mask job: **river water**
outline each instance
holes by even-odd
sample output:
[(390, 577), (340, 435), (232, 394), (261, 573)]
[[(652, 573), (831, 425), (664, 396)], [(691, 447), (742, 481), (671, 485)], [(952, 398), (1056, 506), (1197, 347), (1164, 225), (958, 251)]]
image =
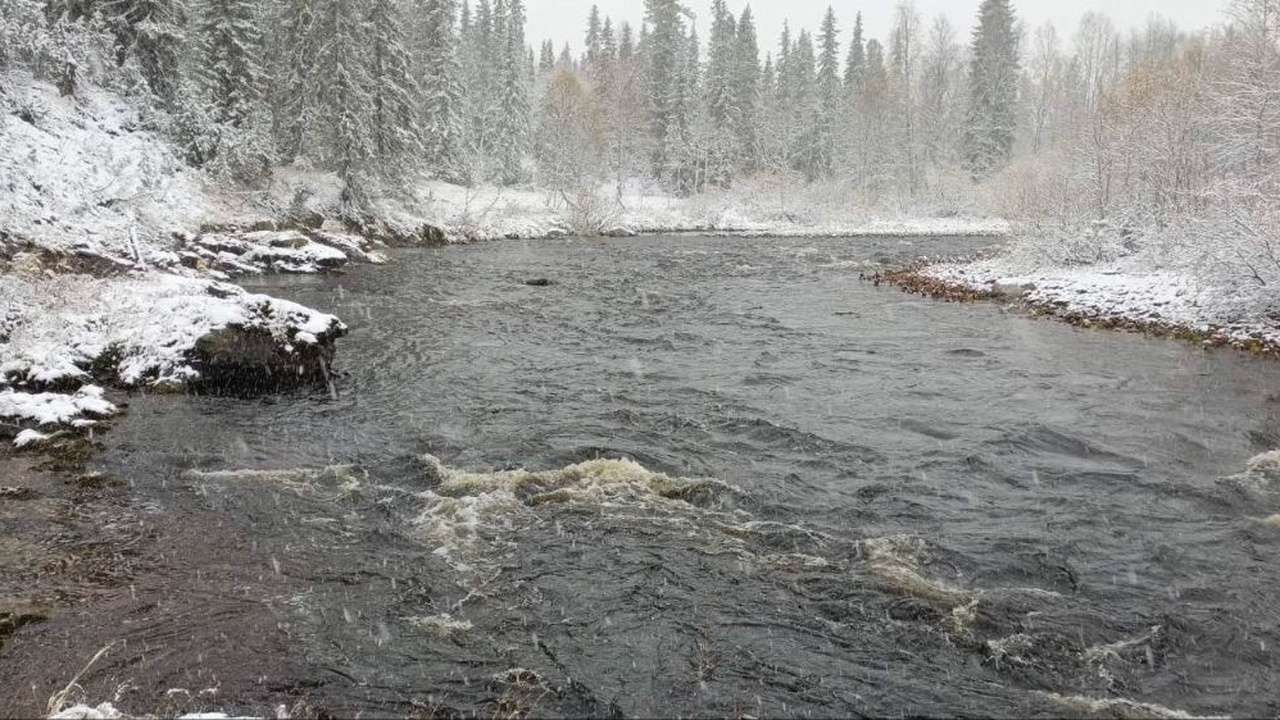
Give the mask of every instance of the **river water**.
[[(979, 250), (983, 241), (667, 238), (515, 242), (397, 253), (394, 264), (327, 277), (276, 277), (252, 287), (339, 314), (352, 328), (339, 347), (337, 399), (304, 393), (260, 400), (140, 396), (112, 431), (100, 466), (129, 482), (130, 521), (148, 527), (148, 548), (131, 583), (32, 631), (37, 640), (0, 662), (15, 694), (58, 667), (68, 680), (103, 643), (123, 640), (80, 680), (88, 695), (142, 712), (172, 707), (263, 713), (283, 704), (296, 714), (689, 716), (1030, 715), (1158, 713), (1163, 706), (1203, 715), (1275, 716), (1280, 711), (1275, 650), (1280, 641), (1280, 531), (1260, 520), (1280, 511), (1280, 501), (1240, 474), (1251, 457), (1280, 446), (1280, 387), (1274, 362), (1133, 335), (1082, 330), (995, 306), (939, 303), (858, 279), (886, 262)], [(326, 472), (208, 473), (312, 468)]]

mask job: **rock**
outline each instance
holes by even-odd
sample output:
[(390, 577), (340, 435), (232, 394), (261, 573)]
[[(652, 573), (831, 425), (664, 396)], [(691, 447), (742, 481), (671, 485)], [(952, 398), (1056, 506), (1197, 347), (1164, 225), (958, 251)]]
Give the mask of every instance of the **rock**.
[(278, 224), (278, 230), (320, 230), (325, 222), (324, 216), (317, 211), (306, 208), (293, 208)]
[(552, 280), (544, 278), (538, 278), (536, 279), (530, 279), (525, 281), (524, 284), (531, 287), (549, 287), (555, 284)]
[(1022, 284), (1014, 283), (1005, 283), (995, 282), (991, 290), (1002, 298), (1010, 300), (1019, 300), (1037, 288), (1034, 284), (1026, 283)]
[(357, 219), (347, 218), (343, 221), (346, 229), (350, 232), (392, 247), (440, 246), (447, 244), (447, 239), (442, 229), (430, 225), (424, 224), (416, 228), (406, 228), (397, 226), (384, 220), (368, 217), (363, 217)]
[(279, 339), (263, 328), (228, 327), (213, 332), (200, 339), (190, 354), (190, 363), (201, 375), (189, 383), (189, 389), (196, 393), (247, 397), (302, 387), (324, 387), (329, 380), (329, 368), (335, 353), (334, 342), (346, 332), (342, 327), (332, 328), (313, 343)]

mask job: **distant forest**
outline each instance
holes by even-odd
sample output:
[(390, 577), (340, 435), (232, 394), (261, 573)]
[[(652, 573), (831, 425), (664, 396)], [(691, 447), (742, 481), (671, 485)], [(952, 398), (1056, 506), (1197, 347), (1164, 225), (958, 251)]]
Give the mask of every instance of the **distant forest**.
[(1068, 37), (1052, 26), (1028, 28), (1008, 0), (984, 0), (971, 29), (956, 29), (943, 17), (924, 20), (908, 1), (897, 6), (892, 32), (883, 40), (865, 37), (860, 15), (840, 19), (830, 9), (816, 32), (790, 26), (774, 41), (759, 38), (749, 6), (735, 11), (719, 0), (702, 28), (677, 0), (645, 0), (645, 21), (637, 28), (593, 12), (585, 20), (583, 51), (527, 42), (522, 0), (333, 0), (0, 0), (0, 103), (21, 116), (25, 103), (13, 72), (24, 70), (73, 96), (86, 82), (146, 100), (150, 121), (174, 140), (189, 163), (240, 183), (261, 184), (276, 166), (301, 161), (341, 177), (344, 206), (357, 213), (370, 196), (422, 175), (459, 184), (520, 184), (560, 190), (617, 186), (640, 179), (681, 196), (731, 187), (745, 180), (794, 185), (830, 183), (858, 201), (915, 205), (952, 197), (976, 198), (989, 212), (1080, 233), (1115, 232), (1117, 243), (1144, 232), (1186, 229), (1203, 222), (1243, 237), (1276, 226), (1280, 192), (1280, 0), (1235, 0), (1218, 29), (1185, 32), (1162, 20), (1124, 36), (1105, 16), (1087, 13)]

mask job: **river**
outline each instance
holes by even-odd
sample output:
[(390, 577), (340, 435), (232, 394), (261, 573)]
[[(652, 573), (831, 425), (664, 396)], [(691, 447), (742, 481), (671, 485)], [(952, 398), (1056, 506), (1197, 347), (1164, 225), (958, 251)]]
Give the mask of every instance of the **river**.
[[(1254, 455), (1280, 447), (1280, 387), (1274, 362), (1136, 335), (1076, 329), (992, 304), (945, 304), (860, 280), (860, 274), (921, 255), (968, 254), (990, 241), (946, 239), (788, 240), (665, 237), (519, 242), (396, 252), (393, 265), (356, 267), (342, 276), (265, 278), (249, 286), (341, 315), (352, 331), (339, 345), (336, 391), (265, 398), (135, 396), (95, 463), (130, 486), (114, 524), (146, 527), (134, 572), (84, 605), (29, 630), (0, 660), (0, 710), (42, 709), (51, 677), (69, 680), (100, 646), (122, 640), (79, 681), (88, 698), (143, 712), (172, 708), (333, 715), (818, 716), (1143, 714), (1170, 707), (1201, 715), (1276, 716), (1280, 531), (1259, 520), (1280, 511), (1276, 496), (1230, 481)], [(226, 471), (308, 469), (329, 471), (253, 474)]]

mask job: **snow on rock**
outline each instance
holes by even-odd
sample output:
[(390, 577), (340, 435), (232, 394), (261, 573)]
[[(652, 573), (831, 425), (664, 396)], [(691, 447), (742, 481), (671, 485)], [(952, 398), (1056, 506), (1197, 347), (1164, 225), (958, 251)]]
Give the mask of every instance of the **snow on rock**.
[(337, 318), (285, 300), (247, 292), (235, 285), (154, 273), (139, 277), (100, 279), (67, 276), (39, 279), (0, 275), (0, 295), (11, 303), (10, 311), (21, 317), (6, 343), (0, 343), (0, 383), (41, 387), (77, 386), (96, 376), (125, 386), (184, 385), (201, 377), (201, 369), (218, 358), (234, 365), (236, 348), (223, 341), (209, 346), (212, 338), (251, 334), (260, 340), (253, 363), (308, 363), (346, 329)]
[(267, 230), (244, 232), (209, 232), (184, 240), (180, 246), (178, 254), (181, 264), (193, 269), (204, 269), (231, 275), (254, 274), (264, 272), (299, 273), (316, 273), (338, 269), (353, 261), (381, 264), (386, 262), (386, 257), (373, 248), (376, 244), (358, 236), (314, 230)]
[[(83, 704), (75, 704), (60, 710), (48, 716), (48, 720), (126, 720), (133, 717), (145, 717), (126, 714), (115, 707), (110, 703), (103, 703), (95, 707)], [(223, 712), (195, 712), (177, 716), (177, 720), (258, 720), (260, 719), (247, 716), (233, 716)], [(288, 717), (287, 710), (283, 710), (283, 706), (275, 712), (275, 717)]]
[[(84, 386), (73, 395), (50, 393), (26, 393), (9, 390), (0, 391), (0, 418), (32, 422), (41, 427), (68, 424), (85, 416), (106, 417), (116, 413), (115, 406), (103, 398), (103, 390), (95, 386)], [(25, 440), (21, 434), (17, 440), (22, 444), (27, 444), (48, 438), (37, 437), (33, 434), (27, 434)]]
[(27, 429), (18, 433), (13, 442), (14, 447), (18, 449), (23, 449), (29, 446), (35, 445), (51, 439), (53, 436), (45, 434), (35, 430)]
[(48, 716), (50, 720), (117, 720), (127, 717), (110, 703), (103, 703), (95, 707), (82, 704), (77, 704), (60, 710)]

